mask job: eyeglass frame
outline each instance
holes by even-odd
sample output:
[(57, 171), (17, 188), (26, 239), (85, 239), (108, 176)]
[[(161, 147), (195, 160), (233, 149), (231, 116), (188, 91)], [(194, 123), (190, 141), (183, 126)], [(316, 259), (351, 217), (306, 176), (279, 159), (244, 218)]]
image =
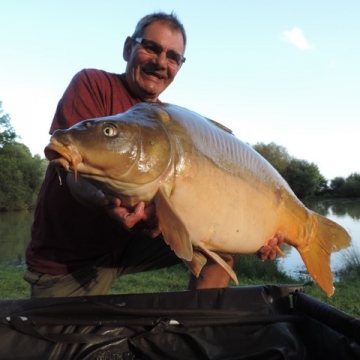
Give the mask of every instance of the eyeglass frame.
[[(156, 42), (155, 41), (139, 37), (135, 38), (131, 38), (137, 43), (143, 46), (145, 51), (147, 51), (150, 55), (149, 49), (148, 49), (144, 46), (144, 42), (149, 42), (153, 47), (153, 53), (158, 56), (163, 52), (165, 52), (167, 60), (175, 60), (176, 64), (173, 64), (179, 67), (183, 66), (182, 65), (186, 60), (186, 58), (174, 50), (166, 50), (166, 52), (162, 46)], [(179, 58), (179, 61), (176, 61), (175, 59), (167, 57), (169, 52), (174, 54), (175, 55)]]

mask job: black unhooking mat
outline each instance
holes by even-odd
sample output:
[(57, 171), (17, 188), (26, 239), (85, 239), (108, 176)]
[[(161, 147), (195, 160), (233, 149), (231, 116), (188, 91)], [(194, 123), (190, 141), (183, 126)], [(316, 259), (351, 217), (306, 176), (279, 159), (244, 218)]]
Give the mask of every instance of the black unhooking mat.
[(193, 359), (233, 360), (238, 359), (360, 359), (360, 321), (303, 294), (301, 286), (259, 286), (148, 294), (95, 296), (87, 297), (37, 299), (0, 301), (0, 359), (52, 359), (146, 360)]

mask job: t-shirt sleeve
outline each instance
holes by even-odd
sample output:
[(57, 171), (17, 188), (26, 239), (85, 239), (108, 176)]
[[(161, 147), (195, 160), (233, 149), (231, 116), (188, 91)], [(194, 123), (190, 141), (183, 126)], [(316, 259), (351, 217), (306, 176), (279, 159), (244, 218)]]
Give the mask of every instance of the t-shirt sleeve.
[(58, 104), (50, 130), (51, 135), (55, 130), (68, 128), (82, 120), (104, 116), (108, 111), (106, 108), (106, 97), (108, 92), (109, 84), (105, 75), (101, 71), (92, 69), (84, 69), (75, 75), (64, 93)]

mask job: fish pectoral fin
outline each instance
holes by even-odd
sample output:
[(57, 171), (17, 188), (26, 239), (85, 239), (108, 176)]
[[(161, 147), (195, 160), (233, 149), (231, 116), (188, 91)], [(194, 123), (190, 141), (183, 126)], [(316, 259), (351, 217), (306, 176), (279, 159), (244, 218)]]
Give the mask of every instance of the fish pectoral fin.
[(207, 258), (199, 251), (195, 249), (193, 251), (193, 257), (191, 261), (189, 261), (183, 260), (185, 264), (196, 277), (199, 277), (201, 271), (203, 267), (206, 263), (207, 262)]
[(163, 187), (161, 187), (155, 195), (154, 200), (156, 207), (156, 212), (161, 230), (165, 241), (171, 248), (179, 258), (190, 262), (193, 258), (193, 249), (189, 233), (185, 225), (176, 210), (173, 206)]
[(281, 250), (279, 246), (277, 246), (276, 249), (276, 253), (280, 255), (281, 257), (286, 258), (286, 254)]
[(238, 285), (239, 283), (236, 275), (232, 268), (216, 253), (211, 251), (208, 248), (207, 250), (206, 246), (202, 243), (196, 245), (197, 249), (198, 248), (222, 267), (230, 276), (233, 281)]

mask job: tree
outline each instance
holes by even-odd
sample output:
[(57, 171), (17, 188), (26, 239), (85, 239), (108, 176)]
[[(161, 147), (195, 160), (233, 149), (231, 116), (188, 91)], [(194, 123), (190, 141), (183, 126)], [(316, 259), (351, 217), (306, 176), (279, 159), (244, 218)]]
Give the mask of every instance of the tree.
[(38, 155), (32, 156), (28, 148), (23, 144), (14, 142), (5, 144), (0, 150), (0, 167), (2, 170), (0, 173), (0, 210), (16, 210), (27, 209), (33, 206), (42, 180), (45, 172), (46, 160), (40, 158)]
[(314, 163), (310, 163), (304, 160), (300, 160), (293, 157), (288, 153), (285, 147), (276, 144), (272, 142), (268, 144), (260, 143), (255, 144), (253, 147), (256, 151), (271, 163), (274, 167), (287, 182), (292, 189), (299, 198), (304, 198), (311, 195), (318, 195), (325, 194), (328, 190), (327, 180), (325, 178), (319, 171), (318, 167)]
[(338, 195), (340, 194), (340, 190), (343, 185), (344, 185), (346, 181), (345, 178), (341, 177), (335, 177), (335, 178), (331, 180), (330, 185), (330, 189), (333, 195)]
[(360, 195), (360, 173), (353, 173), (345, 179), (345, 178), (341, 177), (337, 177), (332, 180), (331, 179), (330, 187), (332, 194), (336, 196), (347, 197), (359, 197)]
[(11, 120), (9, 115), (4, 113), (2, 107), (2, 103), (0, 100), (0, 193), (0, 211), (7, 210), (14, 210), (27, 209), (33, 206), (42, 180), (44, 176), (47, 160), (39, 158), (39, 155), (32, 156), (29, 149), (23, 144), (16, 142), (17, 136), (10, 123)]
[(305, 160), (292, 159), (289, 165), (286, 169), (284, 173), (284, 177), (287, 182), (294, 192), (299, 198), (303, 198), (314, 195), (317, 190), (323, 185), (326, 180), (320, 173), (318, 167), (314, 163), (310, 163)]
[(318, 183), (315, 190), (314, 195), (317, 196), (327, 195), (331, 192), (328, 185), (328, 181), (319, 171), (318, 178)]
[(5, 113), (3, 109), (2, 108), (2, 103), (0, 100), (0, 147), (4, 146), (5, 144), (13, 142), (16, 138), (17, 136), (14, 129), (13, 128), (10, 123), (11, 120), (9, 115)]
[(349, 176), (339, 190), (340, 190), (340, 195), (346, 197), (355, 197), (360, 196), (360, 173), (354, 173)]
[(268, 144), (261, 143), (257, 143), (252, 147), (261, 155), (282, 175), (288, 166), (291, 161), (292, 157), (288, 153), (286, 148), (278, 145), (272, 142)]

